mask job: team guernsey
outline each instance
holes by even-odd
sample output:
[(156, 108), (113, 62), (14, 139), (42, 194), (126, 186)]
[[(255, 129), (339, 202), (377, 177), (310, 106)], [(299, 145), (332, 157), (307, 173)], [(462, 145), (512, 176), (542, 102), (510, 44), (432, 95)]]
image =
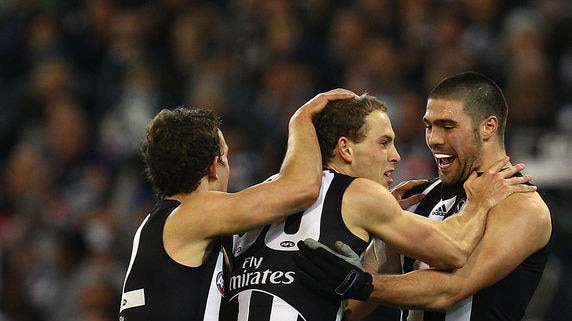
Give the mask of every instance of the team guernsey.
[(257, 230), (234, 236), (232, 252), (234, 256), (227, 291), (229, 301), (224, 320), (247, 321), (328, 321), (341, 320), (342, 313), (341, 302), (333, 302), (309, 290), (300, 284), (296, 276), (296, 266), (292, 258), (297, 250), (297, 241), (307, 238), (312, 238), (333, 247), (335, 241), (344, 240), (356, 253), (361, 253), (366, 249), (367, 243), (349, 231), (342, 220), (341, 211), (342, 195), (354, 178), (325, 170), (322, 177), (322, 187), (317, 201), (305, 211), (290, 216)]
[(200, 267), (190, 267), (179, 264), (169, 257), (163, 246), (162, 233), (165, 222), (168, 216), (180, 203), (173, 200), (162, 200), (157, 202), (153, 210), (145, 219), (136, 232), (133, 243), (133, 248), (122, 293), (119, 317), (120, 321), (218, 321), (223, 300), (223, 256), (220, 243), (216, 245), (216, 249), (212, 253)]
[[(416, 310), (402, 311), (402, 321), (517, 321), (523, 318), (527, 306), (539, 282), (548, 258), (549, 249), (548, 245), (528, 257), (514, 270), (505, 277), (496, 283), (455, 304), (452, 308), (445, 312), (421, 311)], [(409, 194), (422, 192), (427, 195), (421, 202), (412, 206), (408, 210), (428, 217), (433, 220), (440, 221), (458, 212), (466, 201), (466, 193), (461, 185), (450, 186), (442, 184), (441, 180), (433, 179), (426, 184), (418, 187)], [(403, 257), (403, 272), (409, 272), (413, 270), (415, 261), (411, 258)], [(420, 268), (429, 267), (423, 263)], [(415, 266), (419, 269), (419, 262), (416, 262)]]

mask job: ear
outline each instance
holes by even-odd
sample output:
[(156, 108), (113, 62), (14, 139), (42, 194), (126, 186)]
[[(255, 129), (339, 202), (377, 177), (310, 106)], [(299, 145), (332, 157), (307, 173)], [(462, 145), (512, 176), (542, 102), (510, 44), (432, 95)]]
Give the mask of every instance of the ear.
[(351, 163), (353, 159), (353, 153), (351, 147), (351, 142), (346, 137), (342, 136), (338, 140), (337, 146), (338, 152), (343, 160), (348, 163)]
[(217, 174), (217, 168), (219, 157), (220, 156), (215, 156), (212, 161), (208, 168), (208, 170), (207, 174), (209, 181), (215, 181), (219, 179), (218, 175)]
[(495, 116), (488, 116), (481, 124), (481, 135), (484, 140), (488, 140), (489, 139), (497, 133), (499, 123), (498, 122), (498, 118)]

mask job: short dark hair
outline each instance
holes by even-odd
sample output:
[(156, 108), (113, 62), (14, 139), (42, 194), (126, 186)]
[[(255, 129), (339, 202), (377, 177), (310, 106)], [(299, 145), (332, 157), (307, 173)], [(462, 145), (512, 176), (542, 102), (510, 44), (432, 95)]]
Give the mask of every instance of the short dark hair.
[(491, 79), (477, 72), (470, 71), (457, 74), (446, 78), (439, 83), (430, 93), (428, 97), (431, 99), (438, 99), (457, 100), (463, 102), (463, 110), (471, 119), (475, 127), (488, 116), (496, 116), (499, 121), (499, 129), (498, 131), (501, 142), (504, 142), (504, 136), (508, 114), (508, 106), (504, 94), (498, 85)]
[(145, 173), (153, 184), (157, 196), (161, 198), (181, 193), (190, 193), (197, 188), (201, 180), (208, 172), (208, 168), (215, 156), (221, 156), (222, 152), (221, 142), (218, 133), (222, 121), (211, 111), (203, 109), (191, 109), (184, 107), (178, 107), (172, 110), (163, 109), (151, 120), (147, 128), (146, 136), (140, 149), (146, 164)]
[(354, 142), (358, 143), (362, 141), (366, 136), (368, 128), (364, 127), (366, 117), (376, 110), (387, 113), (387, 106), (381, 101), (375, 97), (367, 94), (364, 94), (353, 99), (349, 99), (330, 101), (322, 111), (314, 116), (313, 121), (316, 129), (322, 157), (322, 161), (324, 168), (334, 156), (333, 151), (339, 138), (343, 136)]

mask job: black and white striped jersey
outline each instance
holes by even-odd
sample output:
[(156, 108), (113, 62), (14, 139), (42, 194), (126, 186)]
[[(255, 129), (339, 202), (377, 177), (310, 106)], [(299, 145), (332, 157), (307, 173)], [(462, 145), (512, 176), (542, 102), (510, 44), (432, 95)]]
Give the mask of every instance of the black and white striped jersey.
[[(528, 257), (514, 270), (503, 279), (489, 287), (480, 291), (456, 304), (445, 313), (441, 312), (404, 310), (402, 314), (402, 321), (514, 321), (521, 320), (524, 315), (527, 306), (539, 282), (548, 258), (549, 250), (549, 244), (547, 246)], [(433, 220), (440, 221), (458, 212), (466, 201), (466, 194), (462, 185), (450, 186), (443, 185), (439, 179), (433, 179), (426, 184), (409, 193), (413, 194), (423, 192), (427, 195), (421, 202), (412, 206), (408, 210), (427, 217)], [(414, 264), (418, 269), (419, 265), (413, 258), (404, 257), (402, 261), (404, 273), (414, 270)]]
[(164, 248), (162, 234), (164, 224), (169, 214), (178, 206), (179, 202), (171, 200), (162, 200), (157, 202), (154, 208), (137, 230), (134, 238), (131, 258), (123, 288), (119, 316), (119, 321), (218, 321), (223, 299), (224, 288), (223, 267), (223, 256), (222, 247), (218, 245), (219, 251), (214, 251), (201, 267), (190, 267), (179, 264), (169, 257)]
[(343, 221), (341, 214), (342, 197), (348, 185), (353, 181), (352, 177), (325, 170), (323, 174), (321, 191), (318, 200), (307, 210), (275, 222), (263, 228), (248, 232), (234, 237), (232, 267), (227, 289), (228, 307), (225, 311), (225, 321), (315, 321), (340, 320), (342, 315), (341, 302), (333, 302), (304, 287), (296, 278), (296, 266), (292, 258), (297, 250), (297, 242), (306, 238), (313, 238), (329, 246), (333, 247), (335, 241), (342, 240), (358, 253), (362, 253), (366, 249), (367, 243), (349, 231)]

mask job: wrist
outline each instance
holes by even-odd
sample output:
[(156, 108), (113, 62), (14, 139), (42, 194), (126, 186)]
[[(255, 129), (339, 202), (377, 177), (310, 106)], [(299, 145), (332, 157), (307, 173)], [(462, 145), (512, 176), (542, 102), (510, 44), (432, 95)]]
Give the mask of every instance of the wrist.
[(469, 207), (477, 209), (483, 209), (488, 211), (494, 204), (494, 200), (489, 197), (486, 197), (482, 194), (474, 194), (467, 198), (467, 203), (466, 201), (465, 207)]

